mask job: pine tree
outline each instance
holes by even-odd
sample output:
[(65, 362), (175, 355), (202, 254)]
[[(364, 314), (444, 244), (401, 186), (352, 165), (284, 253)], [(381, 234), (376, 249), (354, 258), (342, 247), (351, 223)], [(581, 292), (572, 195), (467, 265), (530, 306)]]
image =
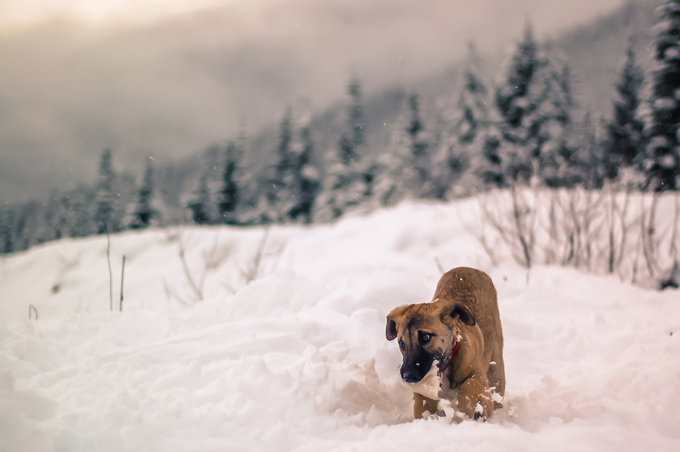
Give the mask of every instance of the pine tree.
[(62, 194), (58, 201), (57, 212), (55, 216), (55, 222), (54, 226), (55, 232), (55, 238), (59, 239), (70, 235), (70, 220), (71, 202), (68, 194)]
[(485, 162), (480, 165), (480, 175), (482, 180), (485, 184), (499, 188), (507, 187), (507, 182), (506, 169), (503, 165), (503, 160), (501, 156), (501, 135), (497, 127), (488, 128), (483, 139), (482, 153)]
[(222, 182), (222, 186), (219, 193), (220, 199), (218, 205), (218, 209), (222, 220), (227, 224), (239, 224), (239, 203), (241, 194), (239, 184), (239, 176), (241, 151), (234, 141), (228, 143), (225, 153), (225, 161)]
[(364, 140), (365, 130), (360, 86), (358, 80), (353, 80), (348, 87), (350, 102), (348, 107), (347, 126), (339, 140), (336, 155), (330, 158), (327, 173), (328, 184), (324, 189), (320, 196), (316, 217), (320, 221), (331, 221), (343, 215), (347, 210), (364, 202), (373, 191), (374, 176), (372, 168), (362, 162), (365, 144)]
[(523, 40), (519, 44), (512, 58), (505, 81), (496, 89), (495, 102), (499, 116), (498, 133), (489, 137), (484, 149), (489, 165), (485, 173), (485, 178), (502, 185), (529, 181), (534, 174), (535, 159), (540, 153), (538, 134), (540, 125), (536, 123), (536, 114), (540, 109), (544, 94), (535, 83), (537, 73), (547, 64), (540, 53), (530, 28), (526, 27)]
[(154, 208), (153, 203), (154, 196), (153, 161), (151, 158), (147, 158), (146, 165), (143, 181), (138, 193), (138, 201), (133, 214), (133, 218), (130, 227), (134, 229), (142, 229), (150, 226), (152, 222), (158, 215), (158, 211)]
[(339, 141), (339, 160), (348, 166), (353, 163), (357, 163), (361, 158), (361, 147), (364, 143), (364, 126), (363, 110), (361, 98), (361, 89), (358, 80), (352, 80), (348, 88), (348, 92), (350, 96), (350, 104), (348, 108), (348, 112), (347, 129), (343, 133)]
[(640, 117), (638, 109), (640, 105), (640, 92), (644, 78), (642, 69), (636, 62), (632, 44), (630, 44), (627, 53), (627, 57), (616, 85), (617, 97), (613, 102), (613, 118), (607, 125), (607, 144), (605, 152), (606, 170), (606, 178), (610, 180), (617, 180), (620, 168), (636, 166), (641, 169), (645, 146), (644, 137), (644, 122)]
[(28, 249), (36, 243), (39, 229), (39, 218), (41, 211), (40, 206), (37, 202), (33, 201), (24, 204), (18, 208), (18, 213), (14, 227), (14, 246), (16, 250), (24, 250)]
[(296, 157), (294, 174), (295, 180), (294, 185), (295, 203), (292, 208), (288, 212), (288, 216), (294, 221), (302, 221), (307, 224), (312, 222), (315, 203), (320, 186), (320, 176), (318, 171), (313, 165), (313, 146), (310, 129), (308, 124), (301, 129), (299, 143), (294, 147)]
[(59, 197), (56, 192), (53, 192), (48, 201), (43, 204), (42, 207), (39, 221), (38, 230), (36, 233), (36, 243), (43, 243), (57, 239), (57, 224), (59, 220), (60, 210), (60, 203)]
[(458, 98), (456, 112), (450, 115), (455, 127), (446, 126), (446, 119), (440, 127), (440, 133), (437, 140), (437, 149), (433, 156), (433, 173), (434, 197), (438, 199), (446, 199), (452, 195), (460, 195), (468, 193), (475, 188), (468, 183), (463, 186), (454, 186), (468, 168), (479, 168), (481, 163), (483, 138), (486, 130), (489, 126), (489, 93), (483, 81), (480, 69), (481, 63), (474, 44), (470, 42), (468, 46), (468, 63), (463, 75), (463, 85)]
[(294, 129), (292, 111), (289, 110), (285, 115), (280, 125), (279, 140), (276, 151), (277, 161), (274, 167), (274, 176), (269, 180), (267, 197), (269, 206), (271, 210), (271, 221), (275, 221), (283, 223), (289, 220), (288, 214), (296, 203), (294, 173), (295, 173), (296, 157), (293, 147), (294, 133)]
[(0, 253), (7, 254), (16, 251), (14, 231), (16, 212), (15, 207), (4, 207), (0, 213)]
[(678, 183), (677, 179), (680, 174), (680, 145), (678, 135), (680, 124), (680, 0), (668, 0), (665, 4), (660, 7), (661, 16), (657, 26), (658, 32), (655, 42), (655, 52), (656, 68), (654, 72), (651, 102), (652, 113), (647, 151), (647, 159), (646, 168), (648, 184), (652, 190), (657, 192), (678, 189)]
[(487, 162), (482, 172), (484, 180), (501, 187), (521, 183), (541, 183), (554, 187), (576, 184), (575, 159), (576, 146), (570, 142), (570, 131), (572, 127), (572, 110), (574, 106), (571, 90), (569, 67), (557, 58), (550, 59), (534, 40), (531, 29), (527, 26), (523, 40), (519, 44), (510, 62), (506, 78), (496, 90), (496, 114), (494, 130), (487, 132), (483, 150)]
[[(69, 194), (70, 207), (68, 224), (69, 226), (69, 236), (74, 237), (83, 237), (91, 235), (93, 232), (98, 231), (97, 227), (101, 224), (102, 228), (101, 233), (106, 233), (105, 224), (107, 228), (110, 223), (105, 223), (103, 219), (99, 224), (92, 224), (90, 212), (92, 203), (91, 195), (85, 187), (78, 187)], [(96, 196), (98, 198), (96, 206), (99, 207), (99, 202), (102, 198), (99, 197), (99, 190)]]
[(409, 138), (410, 156), (410, 165), (412, 169), (412, 174), (413, 180), (409, 183), (412, 185), (413, 195), (420, 198), (424, 198), (431, 197), (433, 190), (431, 176), (432, 170), (431, 165), (430, 146), (425, 136), (425, 127), (421, 116), (419, 104), (419, 99), (417, 93), (412, 93), (408, 99), (408, 104), (410, 116), (408, 125), (406, 130)]
[(587, 189), (598, 189), (602, 188), (606, 175), (607, 168), (606, 167), (605, 146), (598, 141), (598, 133), (592, 119), (590, 111), (586, 111), (581, 125), (581, 129), (578, 135), (581, 137), (577, 154), (577, 160), (582, 176), (582, 185)]
[(201, 178), (199, 187), (193, 199), (188, 204), (189, 209), (191, 210), (192, 218), (195, 223), (200, 225), (212, 223), (212, 217), (210, 209), (211, 202), (207, 179), (205, 173)]
[(571, 84), (571, 72), (569, 66), (554, 56), (536, 76), (536, 83), (544, 92), (540, 108), (536, 112), (533, 123), (539, 128), (537, 133), (539, 147), (536, 152), (538, 157), (537, 175), (542, 183), (552, 188), (565, 187), (572, 187), (582, 182), (582, 178), (577, 159), (578, 146), (572, 139), (574, 125), (572, 117), (574, 106)]
[(96, 231), (99, 234), (118, 230), (118, 222), (114, 215), (114, 205), (113, 190), (114, 174), (112, 166), (112, 158), (110, 149), (105, 149), (100, 160), (99, 175), (97, 186), (97, 196), (95, 218)]
[(404, 97), (400, 113), (393, 126), (392, 132), (388, 146), (378, 159), (375, 186), (375, 204), (385, 206), (394, 205), (406, 198), (427, 198), (434, 197), (436, 190), (434, 184), (435, 177), (429, 140), (425, 137), (425, 128), (420, 114), (418, 96), (414, 93)]
[(481, 130), (489, 125), (489, 94), (480, 72), (479, 65), (479, 59), (474, 44), (470, 43), (468, 49), (468, 66), (463, 76), (464, 82), (458, 103), (458, 107), (460, 111), (460, 118), (456, 124), (458, 139), (459, 143), (463, 146), (469, 146), (475, 143)]
[(395, 205), (409, 196), (414, 196), (418, 176), (413, 167), (412, 160), (412, 141), (409, 131), (412, 126), (412, 114), (408, 96), (404, 95), (400, 112), (392, 127), (392, 131), (389, 142), (383, 153), (378, 157), (376, 179), (374, 185), (374, 207)]
[(450, 196), (454, 196), (466, 193), (469, 187), (457, 187), (456, 183), (460, 178), (462, 174), (470, 165), (470, 158), (463, 146), (459, 144), (456, 127), (454, 126), (455, 122), (449, 118), (443, 117), (438, 117), (433, 142), (433, 146), (434, 151), (431, 156), (432, 161), (431, 170), (432, 197), (436, 199), (445, 200), (450, 198)]

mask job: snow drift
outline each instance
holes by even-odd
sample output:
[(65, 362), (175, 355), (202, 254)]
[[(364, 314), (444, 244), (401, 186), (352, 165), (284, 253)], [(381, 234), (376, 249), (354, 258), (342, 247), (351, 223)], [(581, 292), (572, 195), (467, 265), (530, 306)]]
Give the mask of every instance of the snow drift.
[[(365, 217), (349, 217), (332, 226), (275, 226), (271, 230), (212, 227), (132, 232), (110, 237), (114, 312), (110, 312), (106, 237), (60, 241), (0, 260), (0, 451), (116, 451), (523, 450), (666, 450), (680, 450), (680, 297), (676, 289), (660, 293), (621, 283), (617, 277), (592, 276), (561, 267), (534, 267), (528, 285), (525, 270), (509, 261), (493, 268), (468, 228), (474, 224), (472, 200), (451, 204), (406, 204)], [(439, 264), (446, 269), (466, 264), (489, 272), (497, 288), (504, 333), (507, 386), (505, 405), (488, 423), (465, 422), (454, 426), (447, 419), (412, 421), (411, 394), (399, 381), (400, 352), (384, 339), (385, 315), (396, 305), (429, 300), (440, 275)], [(122, 255), (126, 256), (123, 312), (118, 311)], [(180, 244), (185, 251), (186, 271), (179, 255)], [(40, 314), (28, 320), (29, 304)]]

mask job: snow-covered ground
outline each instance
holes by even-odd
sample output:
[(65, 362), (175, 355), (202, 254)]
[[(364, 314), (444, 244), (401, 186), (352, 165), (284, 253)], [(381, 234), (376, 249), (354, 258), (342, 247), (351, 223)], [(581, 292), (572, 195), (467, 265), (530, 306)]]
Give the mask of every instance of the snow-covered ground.
[[(265, 230), (220, 227), (131, 232), (110, 237), (114, 303), (118, 306), (122, 254), (126, 256), (123, 312), (109, 312), (109, 278), (106, 237), (62, 241), (0, 260), (0, 452), (59, 451), (205, 451), (455, 450), (588, 451), (680, 451), (680, 291), (654, 292), (621, 282), (615, 277), (593, 276), (562, 267), (535, 267), (527, 284), (526, 271), (509, 261), (494, 268), (469, 230), (474, 223), (471, 200), (448, 205), (406, 204), (365, 217), (349, 217), (334, 225), (273, 227), (264, 241)], [(399, 380), (400, 353), (395, 343), (384, 340), (385, 314), (399, 304), (428, 301), (440, 276), (439, 264), (446, 269), (467, 264), (489, 272), (497, 286), (504, 334), (507, 389), (505, 405), (489, 423), (450, 424), (446, 419), (412, 421), (411, 394)], [(204, 299), (190, 286), (179, 255), (180, 243), (185, 250), (187, 266)], [(265, 244), (256, 278), (249, 283), (258, 249)], [(28, 320), (30, 304), (37, 309), (40, 318)]]

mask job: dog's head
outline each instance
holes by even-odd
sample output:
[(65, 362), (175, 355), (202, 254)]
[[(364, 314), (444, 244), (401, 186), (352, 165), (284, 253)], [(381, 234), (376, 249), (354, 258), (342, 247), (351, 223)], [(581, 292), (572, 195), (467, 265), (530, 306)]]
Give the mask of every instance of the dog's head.
[(464, 325), (475, 326), (475, 320), (468, 310), (460, 303), (453, 301), (436, 301), (428, 303), (416, 304), (397, 307), (387, 315), (386, 338), (390, 341), (398, 338), (399, 347), (403, 357), (403, 363), (401, 367), (401, 378), (408, 383), (416, 383), (422, 380), (430, 370), (434, 361), (438, 360), (440, 369), (447, 365), (451, 352), (457, 341), (456, 330), (461, 331)]

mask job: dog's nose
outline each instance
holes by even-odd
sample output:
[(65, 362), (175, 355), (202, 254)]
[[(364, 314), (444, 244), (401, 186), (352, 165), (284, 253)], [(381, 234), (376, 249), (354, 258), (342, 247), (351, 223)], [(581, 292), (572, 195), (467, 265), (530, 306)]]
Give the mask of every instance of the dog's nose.
[(421, 378), (420, 373), (416, 370), (414, 370), (404, 371), (402, 377), (405, 382), (410, 383), (414, 383), (419, 382)]

